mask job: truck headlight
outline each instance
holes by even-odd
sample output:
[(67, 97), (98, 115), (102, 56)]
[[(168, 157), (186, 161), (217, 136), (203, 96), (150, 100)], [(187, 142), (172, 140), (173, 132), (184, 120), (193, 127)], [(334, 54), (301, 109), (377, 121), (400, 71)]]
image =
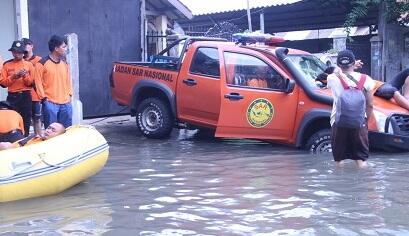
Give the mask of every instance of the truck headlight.
[(388, 133), (393, 134), (393, 128), (390, 126), (389, 126), (387, 131), (385, 132), (385, 127), (386, 121), (388, 117), (387, 115), (381, 112), (374, 110), (373, 111), (373, 112), (376, 122), (377, 127), (379, 132)]

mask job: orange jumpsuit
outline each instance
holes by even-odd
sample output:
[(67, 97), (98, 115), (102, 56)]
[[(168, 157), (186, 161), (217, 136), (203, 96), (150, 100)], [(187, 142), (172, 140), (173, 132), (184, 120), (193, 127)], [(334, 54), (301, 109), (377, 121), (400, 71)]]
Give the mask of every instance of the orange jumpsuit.
[(28, 145), (30, 145), (38, 143), (44, 141), (44, 139), (40, 137), (34, 136), (36, 137), (29, 138), (31, 137), (25, 137), (27, 138), (17, 141), (13, 142), (12, 144), (12, 148), (16, 148)]
[[(0, 85), (4, 86), (8, 88), (8, 92), (7, 101), (14, 106), (17, 112), (22, 116), (24, 123), (25, 136), (28, 136), (30, 126), (31, 122), (32, 112), (32, 106), (31, 95), (32, 83), (35, 76), (35, 71), (32, 63), (28, 62), (24, 60), (16, 60), (12, 59), (5, 62), (3, 66), (0, 81)], [(24, 76), (16, 79), (13, 76), (17, 73), (24, 68), (29, 73)]]
[(20, 114), (13, 110), (7, 109), (0, 109), (0, 142), (13, 142), (23, 137), (24, 129), (24, 125), (23, 120)]
[(56, 61), (52, 60), (50, 56), (42, 59), (36, 68), (36, 76), (38, 77), (36, 81), (37, 91), (41, 99), (44, 99), (43, 106), (44, 126), (46, 127), (54, 122), (58, 122), (62, 124), (66, 127), (72, 126), (72, 106), (71, 104), (72, 88), (68, 64), (62, 60)]
[[(36, 74), (37, 78), (35, 83), (38, 89), (37, 91), (40, 98), (47, 98), (47, 100), (57, 104), (65, 104), (71, 102), (72, 90), (72, 86), (70, 77), (69, 68), (67, 63), (61, 60), (58, 62), (54, 62), (51, 58), (47, 57), (37, 64), (36, 69)], [(41, 84), (37, 85), (37, 81), (41, 81)]]
[(257, 78), (253, 78), (249, 80), (248, 79), (247, 86), (259, 88), (268, 88), (267, 81), (264, 79)]
[[(34, 85), (31, 90), (32, 101), (34, 102), (38, 102), (41, 101), (36, 91), (35, 81), (35, 77), (34, 79)], [(28, 61), (32, 63), (35, 69), (37, 63), (41, 60), (41, 57), (33, 55), (31, 58), (26, 59), (26, 61)]]
[[(8, 88), (8, 92), (11, 93), (26, 91), (31, 90), (33, 81), (35, 74), (33, 64), (24, 60), (14, 61), (16, 60), (9, 60), (4, 63), (3, 67), (0, 80), (0, 84)], [(27, 70), (30, 73), (22, 78), (16, 79), (11, 78), (13, 75), (23, 68)]]

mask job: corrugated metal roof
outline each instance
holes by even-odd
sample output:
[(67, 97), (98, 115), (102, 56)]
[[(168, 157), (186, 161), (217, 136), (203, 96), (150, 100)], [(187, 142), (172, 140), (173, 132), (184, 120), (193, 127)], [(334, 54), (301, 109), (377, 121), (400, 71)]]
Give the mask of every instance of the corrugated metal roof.
[(178, 0), (146, 0), (146, 5), (145, 7), (147, 11), (160, 13), (161, 14), (165, 13), (170, 19), (174, 20), (179, 19), (177, 20), (184, 19), (192, 19), (193, 17), (192, 13), (189, 8), (182, 3)]
[[(251, 9), (252, 19), (252, 27), (254, 31), (260, 29), (260, 13), (264, 12), (264, 24), (266, 33), (270, 33), (294, 31), (336, 28), (343, 27), (346, 15), (350, 10), (336, 7), (323, 9), (322, 5), (317, 4), (317, 0), (303, 0), (294, 3), (275, 5), (267, 7)], [(210, 14), (196, 15), (190, 20), (183, 20), (178, 22), (186, 32), (205, 32), (216, 24), (223, 22), (229, 22), (236, 25), (243, 30), (247, 29), (248, 25), (247, 18), (247, 12), (244, 10), (230, 11)], [(378, 8), (371, 8), (367, 16), (356, 22), (356, 26), (368, 26), (377, 24)]]
[[(270, 7), (278, 6), (282, 6), (292, 4), (296, 2), (303, 1), (301, 0), (289, 0), (287, 1), (278, 3), (274, 3), (264, 4), (254, 6), (250, 6), (251, 10), (251, 11), (255, 11)], [(204, 13), (196, 14), (193, 15), (195, 16), (203, 16), (216, 14), (227, 13), (233, 13), (239, 11), (247, 11), (247, 9), (246, 7), (242, 7), (240, 8), (233, 8), (228, 10), (222, 11), (212, 11)]]
[[(306, 30), (299, 31), (283, 32), (278, 32), (274, 35), (282, 37), (286, 40), (294, 41), (299, 40), (317, 39), (324, 38), (331, 38), (346, 37), (347, 35), (345, 28), (334, 28), (330, 29), (326, 29)], [(351, 31), (349, 36), (360, 36), (369, 35), (371, 32), (369, 27), (367, 26), (362, 26), (360, 27), (353, 27), (352, 26)]]

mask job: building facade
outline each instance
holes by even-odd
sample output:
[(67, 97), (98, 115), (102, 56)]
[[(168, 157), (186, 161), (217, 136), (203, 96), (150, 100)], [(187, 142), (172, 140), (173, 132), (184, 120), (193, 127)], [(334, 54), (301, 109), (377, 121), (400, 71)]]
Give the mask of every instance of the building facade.
[[(177, 0), (162, 1), (158, 0), (103, 0), (69, 0), (1, 0), (0, 5), (1, 15), (7, 16), (6, 21), (0, 21), (3, 31), (0, 37), (0, 55), (5, 59), (11, 58), (11, 54), (7, 51), (13, 41), (22, 37), (28, 37), (34, 41), (35, 53), (41, 56), (45, 56), (49, 53), (47, 44), (48, 40), (53, 34), (63, 35), (74, 33), (78, 35), (79, 77), (79, 96), (83, 106), (83, 117), (92, 117), (117, 114), (119, 112), (124, 112), (123, 108), (114, 103), (110, 96), (109, 79), (113, 61), (137, 61), (146, 59), (146, 36), (148, 29), (148, 25), (159, 31), (166, 29), (178, 19), (187, 19), (192, 17), (190, 10)], [(0, 92), (0, 98), (4, 99), (7, 93), (4, 89)], [(158, 49), (164, 45), (157, 45)]]

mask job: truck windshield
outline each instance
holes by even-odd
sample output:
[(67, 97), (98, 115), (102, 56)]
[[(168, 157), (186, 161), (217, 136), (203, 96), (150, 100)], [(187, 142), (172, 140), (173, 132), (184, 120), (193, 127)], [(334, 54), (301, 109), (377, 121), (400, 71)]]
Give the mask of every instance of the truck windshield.
[(316, 79), (327, 67), (325, 64), (316, 57), (312, 55), (311, 55), (290, 54), (288, 57), (302, 73), (309, 84), (316, 87), (320, 87), (322, 86), (319, 81), (317, 83)]

